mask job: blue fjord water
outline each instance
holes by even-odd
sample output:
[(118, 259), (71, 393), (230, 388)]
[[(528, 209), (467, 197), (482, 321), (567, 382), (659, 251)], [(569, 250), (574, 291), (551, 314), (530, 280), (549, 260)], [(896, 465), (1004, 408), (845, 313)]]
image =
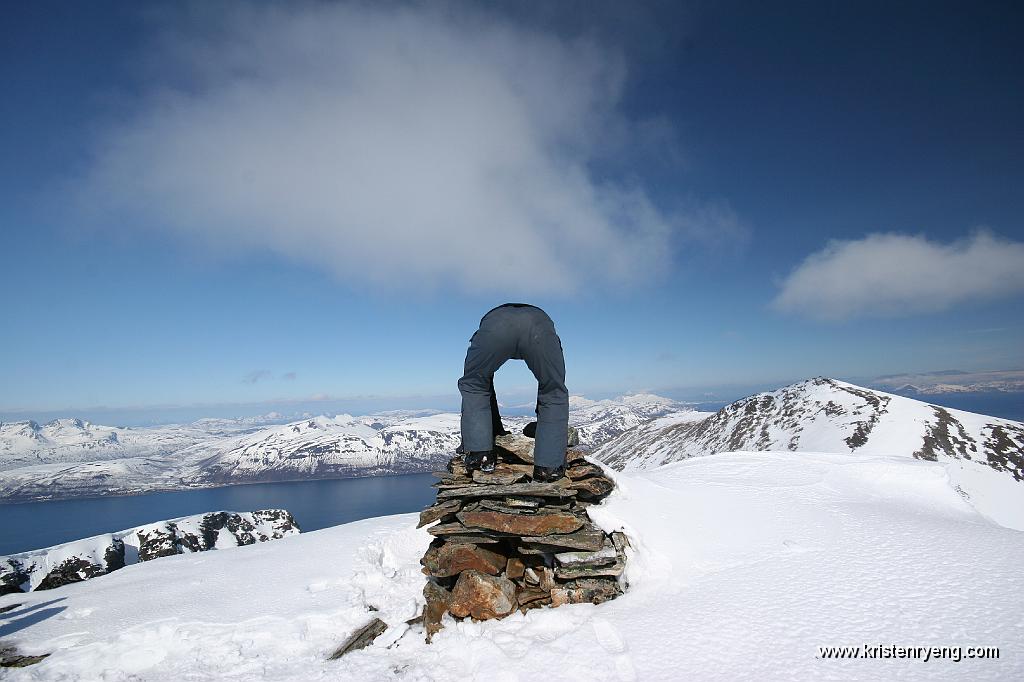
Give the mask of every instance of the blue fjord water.
[(434, 480), (429, 473), (348, 479), (319, 480), (241, 485), (209, 489), (154, 493), (142, 495), (78, 499), (0, 505), (0, 555), (23, 552), (157, 521), (218, 510), (243, 511), (270, 508), (284, 508), (291, 512), (304, 532), (371, 517), (417, 511), (430, 504), (437, 491), (429, 486)]

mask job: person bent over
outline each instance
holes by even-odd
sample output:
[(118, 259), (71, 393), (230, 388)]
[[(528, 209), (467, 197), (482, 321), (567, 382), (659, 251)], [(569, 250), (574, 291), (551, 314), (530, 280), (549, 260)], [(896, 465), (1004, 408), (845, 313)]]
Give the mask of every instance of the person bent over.
[(462, 399), (461, 419), (462, 443), (467, 468), (493, 472), (497, 459), (494, 450), (494, 437), (505, 433), (498, 410), (493, 381), (494, 373), (509, 359), (523, 359), (539, 383), (536, 416), (534, 481), (555, 481), (563, 476), (568, 432), (568, 392), (565, 385), (565, 364), (560, 340), (550, 317), (538, 307), (519, 303), (507, 303), (491, 310), (481, 319), (479, 328), (471, 339), (465, 362), (464, 373), (458, 384)]

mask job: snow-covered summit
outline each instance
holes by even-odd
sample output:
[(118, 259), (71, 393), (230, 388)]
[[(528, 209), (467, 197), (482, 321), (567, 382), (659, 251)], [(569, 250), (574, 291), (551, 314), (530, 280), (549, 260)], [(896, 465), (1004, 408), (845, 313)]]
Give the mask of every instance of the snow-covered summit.
[(697, 422), (684, 413), (678, 421), (653, 421), (627, 432), (598, 449), (594, 456), (620, 470), (649, 469), (669, 462), (728, 451), (802, 451), (874, 455), (898, 455), (945, 464), (952, 484), (984, 513), (1012, 527), (1024, 529), (1024, 424), (943, 407), (831, 379), (818, 377), (737, 401)]

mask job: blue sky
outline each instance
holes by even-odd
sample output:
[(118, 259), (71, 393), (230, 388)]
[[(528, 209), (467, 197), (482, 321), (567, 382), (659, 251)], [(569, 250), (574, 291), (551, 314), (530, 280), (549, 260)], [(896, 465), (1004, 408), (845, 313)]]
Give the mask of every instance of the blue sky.
[[(903, 372), (1024, 367), (1024, 128), (1024, 15), (1014, 3), (936, 3), (648, 4), (389, 4), (195, 5), (41, 2), (8, 8), (0, 41), (0, 68), (6, 93), (0, 100), (0, 282), (4, 295), (0, 349), (0, 411), (10, 416), (104, 406), (259, 411), (268, 404), (414, 405), (450, 405), (469, 337), (483, 312), (508, 299), (532, 302), (550, 312), (564, 342), (570, 391), (598, 397), (643, 389), (689, 397), (776, 385), (820, 374), (856, 379)], [(529, 398), (532, 378), (521, 363), (511, 363), (497, 379), (508, 402)]]

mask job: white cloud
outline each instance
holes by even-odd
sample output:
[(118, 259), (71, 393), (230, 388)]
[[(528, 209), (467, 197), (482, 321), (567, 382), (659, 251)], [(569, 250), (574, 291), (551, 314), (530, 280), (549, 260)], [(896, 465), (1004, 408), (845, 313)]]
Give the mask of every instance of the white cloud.
[(89, 170), (76, 185), (76, 192), (99, 220), (168, 229), (191, 236), (206, 247), (265, 250), (332, 271), (343, 279), (402, 289), (452, 285), (463, 289), (565, 294), (595, 284), (616, 285), (644, 279), (666, 267), (673, 234), (704, 242), (736, 226), (727, 208), (667, 215), (638, 182), (620, 183), (596, 178), (588, 165), (640, 129), (618, 109), (627, 71), (621, 54), (584, 39), (564, 39), (461, 5), (380, 5), (232, 6), (156, 43), (154, 61), (163, 65), (136, 112), (105, 132)]
[(860, 316), (886, 316), (937, 312), (965, 302), (1024, 293), (1024, 243), (1003, 239), (983, 229), (966, 238), (947, 244), (931, 241), (922, 236), (895, 234), (871, 234), (860, 240), (830, 242), (822, 251), (812, 254), (785, 279), (773, 305), (776, 309), (820, 319), (837, 320)]

